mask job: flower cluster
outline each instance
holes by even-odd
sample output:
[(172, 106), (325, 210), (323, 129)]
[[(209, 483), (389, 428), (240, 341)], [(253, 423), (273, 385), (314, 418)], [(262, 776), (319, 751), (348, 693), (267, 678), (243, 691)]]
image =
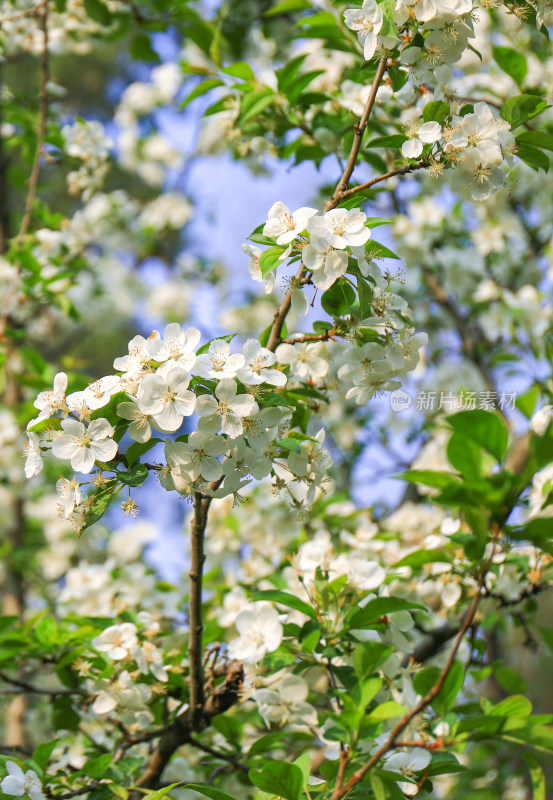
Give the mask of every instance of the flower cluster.
[[(126, 430), (131, 439), (147, 448), (153, 432), (179, 435), (165, 440), (165, 465), (154, 467), (164, 488), (188, 495), (201, 491), (217, 497), (235, 494), (253, 478), (259, 480), (273, 474), (278, 490), (286, 488), (293, 503), (299, 508), (303, 502), (311, 503), (324, 479), (329, 457), (321, 447), (322, 437), (313, 439), (297, 431), (284, 447), (279, 443), (292, 415), (283, 392), (288, 376), (277, 365), (277, 356), (255, 340), (247, 340), (241, 352), (231, 353), (229, 343), (219, 338), (198, 349), (201, 331), (170, 323), (162, 336), (156, 331), (147, 339), (139, 335), (130, 340), (128, 354), (113, 361), (118, 374), (101, 378), (83, 390), (67, 394), (67, 375), (59, 372), (51, 389), (40, 393), (34, 403), (40, 414), (28, 426), (26, 474), (30, 478), (42, 470), (42, 452), (49, 448), (56, 457), (69, 461), (76, 472), (89, 475), (96, 464), (103, 472), (113, 472), (116, 481), (119, 468), (125, 463), (118, 443)], [(89, 499), (83, 501), (80, 482), (63, 478), (57, 483), (63, 515), (84, 523)], [(190, 430), (192, 414), (197, 414), (197, 429)]]

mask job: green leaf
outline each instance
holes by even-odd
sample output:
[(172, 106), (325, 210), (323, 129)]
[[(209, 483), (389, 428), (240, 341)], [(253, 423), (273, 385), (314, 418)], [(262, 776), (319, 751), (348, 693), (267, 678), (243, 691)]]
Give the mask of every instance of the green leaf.
[(32, 759), (35, 765), (42, 771), (45, 771), (53, 751), (58, 743), (59, 739), (54, 739), (54, 740), (40, 744), (33, 751)]
[(372, 600), (363, 607), (355, 610), (352, 615), (348, 620), (348, 628), (363, 628), (375, 623), (382, 617), (400, 610), (420, 610), (427, 611), (426, 607), (418, 603), (396, 597), (383, 597)]
[(361, 682), (371, 676), (377, 668), (387, 660), (394, 651), (393, 647), (380, 642), (361, 642), (356, 646), (353, 656), (353, 664), (355, 673)]
[(274, 102), (275, 95), (271, 90), (267, 89), (259, 92), (252, 92), (251, 94), (245, 95), (242, 101), (241, 108), (240, 123), (243, 124), (253, 117), (260, 113), (269, 105)]
[(103, 777), (106, 771), (110, 766), (113, 760), (113, 756), (112, 753), (106, 753), (98, 757), (90, 760), (86, 762), (82, 769), (82, 772), (89, 777), (94, 778)]
[(264, 600), (277, 603), (297, 610), (315, 620), (317, 619), (317, 614), (315, 610), (305, 602), (298, 598), (286, 592), (274, 589), (276, 590), (266, 590), (258, 592), (251, 598), (253, 601)]
[(280, 263), (280, 258), (286, 249), (286, 246), (271, 246), (261, 254), (259, 262), (263, 278)]
[(224, 82), (219, 78), (212, 77), (204, 80), (197, 85), (182, 102), (179, 107), (179, 111), (183, 109), (193, 100), (205, 94), (214, 88), (224, 85)]
[[(185, 784), (183, 788), (190, 789), (195, 791), (213, 800), (237, 800), (234, 796), (223, 790), (213, 786), (201, 784), (195, 784), (191, 783), (189, 784)], [(148, 800), (152, 797), (149, 794)]]
[(309, 753), (304, 753), (295, 760), (294, 763), (296, 765), (302, 770), (303, 778), (303, 785), (307, 786), (311, 771), (311, 758)]
[(133, 466), (128, 472), (118, 471), (116, 474), (118, 480), (129, 486), (138, 486), (145, 482), (148, 476), (149, 472), (148, 468), (144, 464), (138, 463)]
[(512, 129), (516, 128), (528, 120), (543, 112), (547, 107), (547, 101), (538, 96), (534, 95), (522, 94), (508, 99), (503, 105), (501, 111), (501, 117), (510, 123)]
[(302, 794), (304, 782), (303, 773), (302, 769), (298, 765), (283, 761), (268, 761), (261, 770), (251, 769), (248, 774), (250, 779), (254, 785), (263, 791), (268, 792), (288, 800), (300, 800)]
[(500, 46), (494, 46), (492, 49), (493, 57), (501, 69), (511, 77), (521, 86), (526, 76), (528, 69), (527, 61), (522, 52), (508, 47)]
[(268, 17), (283, 13), (286, 13), (308, 9), (312, 7), (311, 3), (306, 0), (282, 0), (270, 9), (264, 12), (263, 16)]
[(515, 402), (516, 407), (522, 412), (527, 419), (530, 419), (533, 415), (538, 400), (540, 396), (540, 391), (538, 387), (533, 387), (522, 394), (518, 396)]
[(400, 90), (404, 86), (408, 79), (408, 74), (405, 70), (400, 69), (396, 66), (388, 67), (388, 74), (393, 91), (396, 92)]
[(136, 442), (129, 446), (125, 454), (127, 465), (130, 469), (137, 460), (143, 455), (154, 447), (154, 446), (162, 441), (160, 438), (151, 438), (149, 441), (144, 443)]
[(89, 17), (102, 25), (110, 25), (112, 20), (112, 15), (108, 9), (101, 0), (84, 0), (84, 9)]
[(368, 282), (359, 275), (357, 278), (357, 291), (359, 299), (359, 312), (362, 318), (366, 318), (371, 315), (373, 294), (372, 290)]
[(532, 704), (529, 699), (521, 695), (513, 695), (501, 701), (487, 711), (488, 716), (499, 717), (528, 717), (532, 711)]
[(453, 485), (459, 485), (459, 478), (448, 473), (428, 470), (409, 470), (402, 473), (398, 473), (395, 477), (416, 484), (418, 483), (436, 488), (443, 489), (447, 488)]
[[(459, 661), (455, 661), (448, 673), (440, 690), (434, 699), (431, 704), (438, 714), (444, 716), (452, 707), (456, 698), (464, 683), (465, 673), (463, 666)], [(430, 667), (415, 674), (413, 681), (413, 686), (418, 693), (424, 696), (435, 686), (441, 673), (441, 669), (437, 667)]]
[(553, 135), (550, 134), (543, 131), (535, 130), (525, 130), (515, 138), (518, 145), (522, 144), (526, 144), (553, 151)]
[(438, 549), (431, 549), (429, 550), (419, 550), (409, 554), (392, 566), (396, 568), (407, 566), (417, 568), (430, 563), (453, 563), (453, 556), (445, 551)]
[(500, 665), (494, 669), (494, 674), (496, 679), (503, 689), (510, 693), (518, 693), (520, 694), (528, 692), (528, 687), (525, 680), (511, 667)]
[(407, 709), (399, 703), (395, 701), (385, 701), (385, 702), (376, 707), (367, 717), (367, 721), (370, 723), (376, 723), (380, 722), (403, 715), (407, 713)]
[(142, 33), (135, 34), (131, 40), (129, 47), (129, 53), (133, 59), (149, 62), (160, 62), (160, 55), (153, 49), (150, 37), (148, 34), (141, 32)]
[(34, 634), (39, 643), (49, 649), (50, 649), (58, 642), (58, 626), (55, 620), (51, 617), (42, 617), (34, 627)]
[(328, 289), (324, 292), (321, 298), (321, 304), (324, 310), (332, 317), (337, 317), (348, 314), (356, 299), (356, 293), (352, 286), (344, 279), (340, 278)]
[(519, 143), (517, 146), (517, 150), (516, 155), (529, 166), (537, 171), (541, 169), (548, 173), (550, 165), (549, 157), (538, 148), (527, 144)]
[(519, 752), (520, 754), (528, 766), (532, 787), (532, 800), (546, 800), (546, 785), (544, 772), (540, 765), (534, 756), (526, 751)]
[(442, 100), (435, 100), (426, 104), (423, 110), (423, 118), (425, 122), (431, 121), (435, 121), (441, 124), (450, 114), (450, 109), (448, 104)]
[[(164, 797), (174, 788), (182, 785), (183, 781), (181, 781), (164, 787), (160, 789), (155, 791), (150, 792), (145, 796), (150, 800), (160, 800)], [(236, 800), (229, 795), (226, 797), (215, 798), (212, 800)]]
[(502, 462), (508, 448), (509, 432), (503, 419), (495, 412), (482, 409), (461, 411), (447, 417), (447, 421), (455, 430), (477, 443), (489, 453), (495, 457), (498, 462)]
[(222, 69), (222, 72), (227, 75), (247, 81), (255, 80), (255, 74), (251, 66), (246, 62), (236, 62)]
[(480, 446), (475, 442), (459, 432), (454, 432), (448, 441), (447, 450), (447, 456), (450, 463), (458, 472), (467, 477), (472, 478), (480, 475), (482, 467), (482, 455)]
[(369, 148), (386, 147), (393, 148), (399, 148), (406, 141), (408, 137), (402, 134), (392, 134), (385, 136), (377, 137), (369, 141), (364, 147)]

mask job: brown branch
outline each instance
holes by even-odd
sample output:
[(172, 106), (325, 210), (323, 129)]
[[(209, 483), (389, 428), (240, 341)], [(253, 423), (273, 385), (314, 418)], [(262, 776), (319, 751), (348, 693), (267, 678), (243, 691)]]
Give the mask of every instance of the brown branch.
[[(183, 745), (190, 743), (191, 736), (194, 729), (191, 709), (187, 709), (165, 730), (156, 749), (152, 754), (144, 772), (136, 783), (137, 786), (151, 789), (157, 788), (160, 777), (165, 767), (176, 750)], [(241, 697), (244, 672), (242, 664), (236, 661), (226, 663), (226, 675), (224, 681), (214, 689), (205, 700), (201, 717), (201, 728), (207, 727), (212, 717), (225, 712), (239, 701)], [(138, 793), (133, 793), (133, 800), (134, 796), (138, 797)]]
[[(38, 188), (41, 155), (47, 132), (48, 99), (47, 94), (47, 87), (49, 79), (49, 65), (48, 6), (49, 0), (44, 0), (32, 11), (39, 18), (39, 26), (43, 36), (43, 41), (41, 57), (41, 78), (38, 98), (39, 102), (39, 122), (35, 154), (28, 183), (28, 188), (23, 215), (16, 240), (16, 249), (20, 251), (29, 229)], [(7, 290), (0, 318), (0, 339), (4, 338), (9, 316), (9, 308), (18, 285), (20, 265), (16, 263), (11, 284)]]
[(408, 174), (417, 170), (426, 168), (428, 165), (426, 161), (422, 160), (422, 161), (389, 171), (389, 172), (372, 179), (365, 183), (342, 192), (340, 199), (341, 201), (357, 193), (370, 188), (378, 183), (393, 177)]
[(203, 630), (202, 605), (203, 566), (205, 559), (204, 546), (204, 538), (208, 514), (204, 512), (204, 502), (201, 494), (196, 493), (194, 497), (194, 510), (191, 531), (191, 563), (189, 575), (190, 580), (189, 601), (189, 644), (190, 710), (193, 731), (201, 729), (204, 701), (204, 677), (202, 636)]
[(0, 18), (0, 26), (7, 22), (15, 21), (19, 19), (25, 18), (37, 15), (41, 8), (44, 4), (44, 0), (40, 0), (36, 5), (26, 10), (9, 15)]
[(295, 287), (300, 284), (307, 272), (307, 268), (302, 263), (293, 281), (280, 306), (274, 316), (273, 322), (269, 338), (266, 347), (273, 353), (281, 341), (280, 337), (286, 317), (290, 310), (292, 293)]
[(216, 758), (223, 760), (233, 765), (236, 769), (248, 773), (249, 768), (230, 755), (216, 750), (204, 744), (198, 740), (190, 736), (189, 740), (189, 744), (211, 755)]
[(298, 343), (319, 342), (331, 339), (336, 335), (337, 331), (336, 325), (330, 330), (328, 330), (320, 334), (304, 334), (294, 337), (284, 338), (280, 339), (280, 343), (286, 343), (293, 344)]
[(21, 680), (7, 676), (4, 672), (0, 671), (0, 679), (7, 683), (24, 691), (25, 692), (49, 696), (54, 697), (64, 695), (68, 696), (77, 695), (86, 695), (87, 693), (80, 689), (76, 689), (74, 690), (62, 688), (58, 689), (51, 689), (38, 687)]
[(385, 55), (380, 59), (370, 92), (365, 107), (361, 120), (355, 126), (355, 131), (354, 138), (349, 156), (343, 173), (336, 187), (334, 194), (324, 207), (326, 211), (330, 210), (336, 207), (343, 198), (343, 194), (347, 189), (348, 184), (355, 167), (365, 131), (373, 108), (379, 86), (386, 70), (387, 62), (387, 56)]
[(497, 527), (493, 538), (491, 553), (482, 568), (475, 594), (461, 624), (445, 665), (440, 673), (436, 683), (432, 688), (394, 727), (385, 743), (380, 747), (364, 765), (354, 772), (346, 784), (341, 789), (336, 786), (329, 800), (339, 800), (351, 791), (387, 752), (395, 746), (395, 742), (399, 735), (415, 717), (423, 711), (436, 697), (440, 691), (452, 667), (463, 638), (473, 621), (481, 598), (485, 580), (495, 551), (495, 544), (499, 531)]

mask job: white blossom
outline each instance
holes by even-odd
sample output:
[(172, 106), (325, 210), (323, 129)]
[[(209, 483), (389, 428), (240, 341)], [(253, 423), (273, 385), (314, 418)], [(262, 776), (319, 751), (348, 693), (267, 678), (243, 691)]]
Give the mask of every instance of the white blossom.
[(114, 433), (114, 429), (105, 418), (93, 420), (88, 427), (73, 419), (64, 419), (61, 424), (64, 433), (54, 439), (52, 445), (52, 453), (58, 458), (70, 460), (72, 468), (77, 472), (87, 474), (92, 470), (95, 461), (111, 461), (117, 453), (118, 445), (111, 437)]
[(32, 769), (24, 773), (20, 766), (11, 760), (6, 760), (5, 765), (8, 771), (8, 775), (1, 781), (0, 788), (4, 794), (15, 796), (27, 796), (32, 800), (45, 800), (41, 782), (37, 775)]
[(276, 239), (276, 243), (279, 245), (291, 243), (297, 236), (304, 232), (308, 225), (310, 219), (318, 210), (307, 207), (303, 207), (291, 213), (286, 205), (281, 202), (275, 202), (268, 213), (268, 218), (263, 229), (263, 234), (268, 237)]
[(383, 15), (381, 9), (374, 0), (364, 0), (362, 7), (358, 8), (348, 9), (344, 11), (344, 21), (347, 27), (356, 32), (359, 40), (364, 49), (364, 56), (366, 60), (370, 60), (374, 55), (377, 45), (377, 36), (383, 25)]
[(239, 634), (239, 638), (231, 640), (228, 646), (229, 658), (248, 663), (257, 663), (269, 652), (276, 650), (280, 645), (283, 635), (283, 630), (277, 611), (269, 602), (261, 602), (252, 604), (238, 613), (234, 624)]

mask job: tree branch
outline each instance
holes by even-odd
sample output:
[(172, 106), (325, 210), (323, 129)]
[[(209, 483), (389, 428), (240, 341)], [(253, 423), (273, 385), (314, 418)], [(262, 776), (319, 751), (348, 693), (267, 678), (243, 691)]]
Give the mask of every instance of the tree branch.
[(353, 774), (343, 788), (336, 787), (329, 800), (339, 800), (350, 792), (352, 788), (358, 784), (369, 771), (389, 750), (393, 748), (399, 735), (415, 717), (433, 701), (440, 691), (453, 665), (456, 656), (465, 634), (471, 625), (475, 616), (481, 598), (485, 580), (495, 551), (495, 543), (499, 532), (497, 528), (492, 541), (491, 553), (482, 568), (478, 583), (476, 592), (463, 619), (445, 665), (440, 673), (436, 683), (428, 693), (396, 724), (385, 743), (379, 748), (366, 763)]
[(189, 602), (189, 645), (190, 711), (192, 722), (192, 729), (197, 731), (201, 728), (204, 700), (204, 678), (202, 636), (203, 631), (202, 606), (203, 565), (205, 560), (205, 556), (203, 544), (207, 520), (207, 514), (204, 510), (204, 502), (201, 494), (196, 493), (194, 497), (194, 511), (191, 529), (191, 563), (189, 575), (190, 579)]
[[(47, 92), (47, 87), (49, 79), (49, 65), (48, 6), (49, 0), (43, 0), (31, 11), (39, 18), (39, 26), (43, 36), (43, 42), (41, 56), (41, 77), (39, 95), (39, 122), (35, 154), (28, 183), (28, 188), (23, 215), (16, 240), (16, 249), (20, 251), (29, 229), (38, 188), (41, 155), (47, 132), (48, 101)], [(0, 319), (0, 339), (4, 338), (9, 315), (9, 308), (18, 286), (20, 265), (16, 264), (11, 284), (7, 291)]]
[(426, 168), (428, 165), (426, 161), (421, 161), (414, 164), (410, 164), (403, 167), (392, 170), (365, 183), (342, 192), (340, 197), (340, 201), (345, 199), (357, 193), (370, 188), (378, 183), (393, 177), (407, 174), (417, 170)]
[(64, 695), (70, 696), (73, 695), (87, 695), (87, 693), (80, 689), (73, 690), (63, 688), (53, 689), (37, 687), (24, 681), (8, 676), (2, 671), (0, 671), (0, 679), (7, 683), (11, 684), (12, 686), (17, 687), (26, 692), (54, 697)]
[(380, 60), (376, 72), (361, 120), (355, 126), (355, 133), (349, 157), (342, 175), (331, 198), (327, 203), (325, 207), (326, 211), (331, 210), (336, 207), (343, 198), (344, 193), (347, 189), (348, 183), (354, 170), (364, 134), (373, 108), (379, 86), (386, 70), (387, 60), (387, 55), (383, 55)]

